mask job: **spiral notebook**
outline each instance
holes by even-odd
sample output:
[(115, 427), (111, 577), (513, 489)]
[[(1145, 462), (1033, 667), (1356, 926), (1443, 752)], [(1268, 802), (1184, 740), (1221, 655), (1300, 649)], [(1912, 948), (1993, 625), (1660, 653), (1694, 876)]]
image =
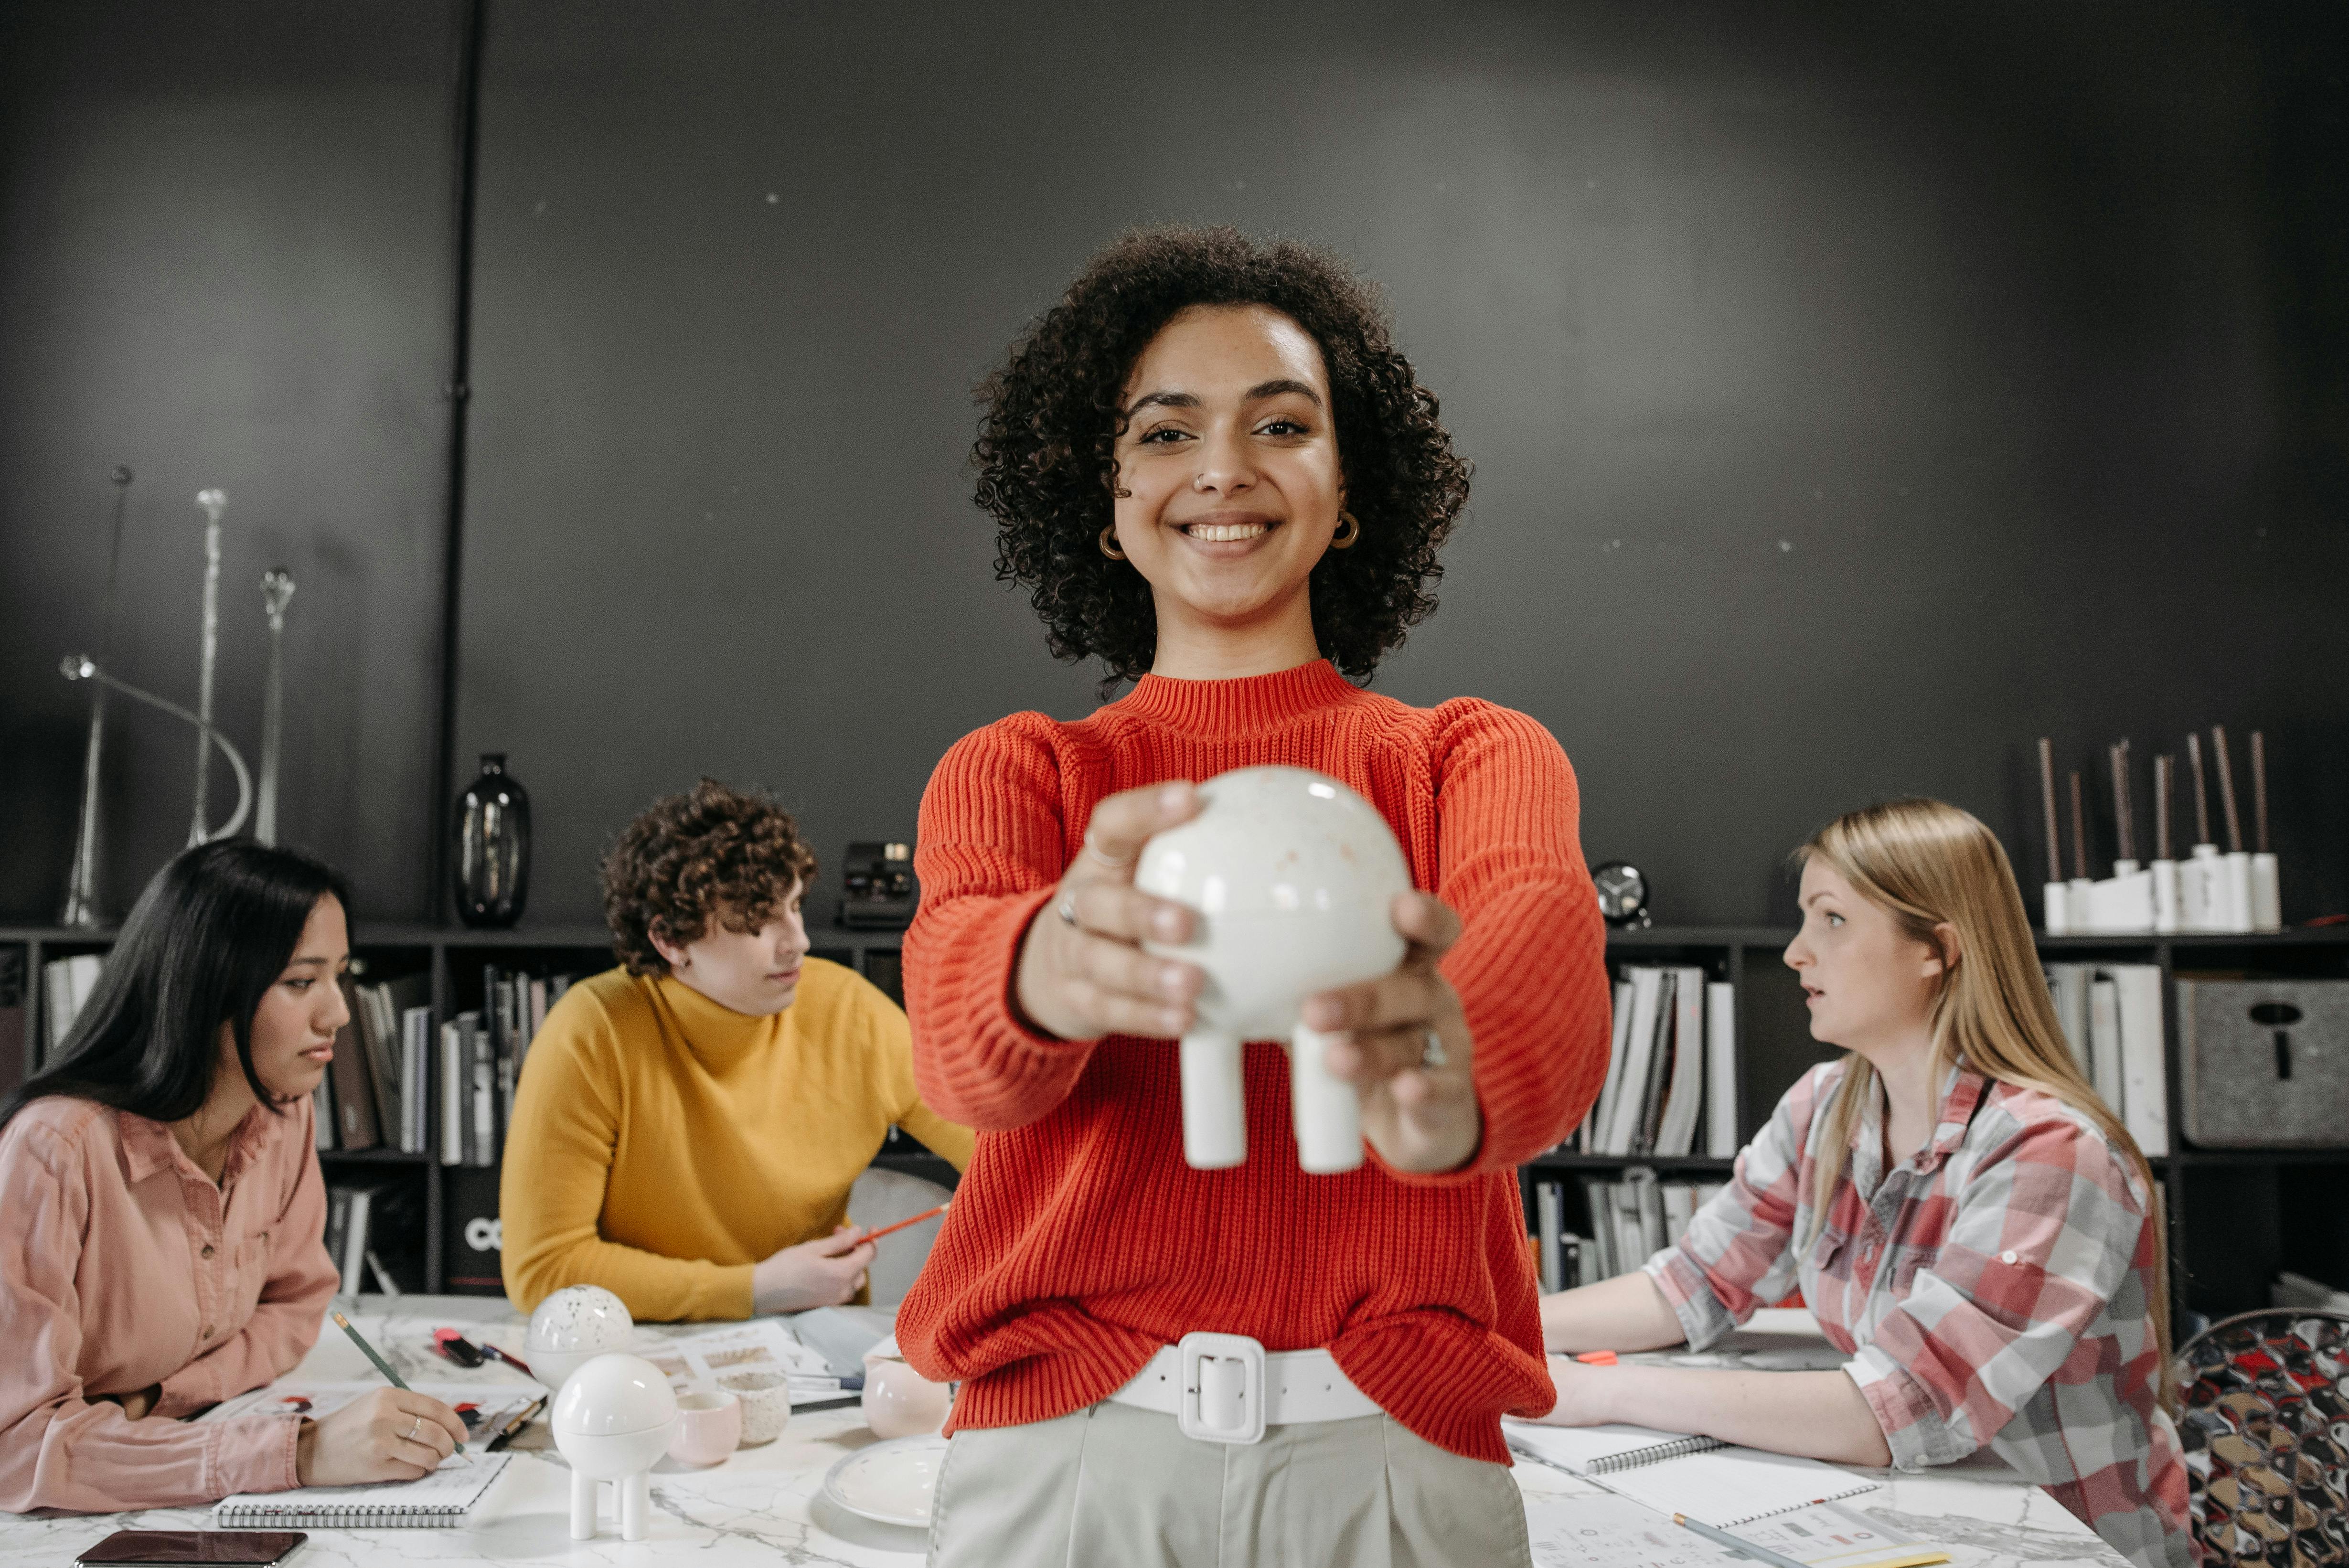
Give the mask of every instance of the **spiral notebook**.
[(241, 1493), (221, 1500), (213, 1509), (214, 1527), (252, 1528), (295, 1527), (346, 1528), (460, 1527), (513, 1456), (506, 1452), (452, 1456), (437, 1470), (415, 1481), (347, 1487), (313, 1487), (272, 1493)]
[(1509, 1446), (1533, 1459), (1591, 1479), (1610, 1491), (1669, 1515), (1679, 1512), (1724, 1530), (1795, 1509), (1855, 1496), (1875, 1490), (1877, 1483), (1819, 1461), (1726, 1444), (1713, 1439), (1673, 1434), (1631, 1426), (1555, 1427), (1509, 1420), (1504, 1426)]

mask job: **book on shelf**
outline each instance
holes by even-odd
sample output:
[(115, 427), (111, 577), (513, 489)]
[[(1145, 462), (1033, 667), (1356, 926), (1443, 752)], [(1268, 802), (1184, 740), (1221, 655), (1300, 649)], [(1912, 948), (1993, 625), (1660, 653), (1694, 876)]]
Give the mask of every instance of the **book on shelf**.
[(1597, 1283), (1640, 1268), (1650, 1256), (1682, 1239), (1698, 1209), (1722, 1191), (1725, 1182), (1664, 1180), (1651, 1168), (1635, 1165), (1623, 1171), (1621, 1181), (1585, 1174), (1577, 1182), (1587, 1223), (1583, 1231), (1567, 1229), (1567, 1181), (1546, 1179), (1536, 1183), (1537, 1242), (1546, 1291)]
[(2044, 966), (2056, 1018), (2081, 1073), (2149, 1157), (2169, 1153), (2162, 975), (2159, 965), (2057, 963)]
[(1740, 1150), (1738, 1111), (1739, 1104), (1738, 1065), (1735, 1046), (1735, 985), (1724, 981), (1706, 984), (1705, 1043), (1706, 1062), (1704, 1109), (1707, 1155), (1718, 1159), (1733, 1159)]
[(367, 1006), (359, 996), (357, 985), (347, 974), (338, 980), (349, 1016), (336, 1036), (328, 1077), (332, 1081), (331, 1102), (334, 1112), (335, 1147), (347, 1151), (375, 1148), (381, 1142), (380, 1124), (376, 1108), (372, 1069), (366, 1058), (359, 1021)]
[(1563, 1290), (1568, 1282), (1563, 1267), (1563, 1189), (1556, 1182), (1542, 1182), (1537, 1188), (1537, 1232), (1538, 1267), (1542, 1290), (1547, 1293)]
[(340, 1293), (357, 1295), (365, 1286), (365, 1258), (371, 1239), (373, 1202), (378, 1189), (373, 1185), (337, 1184), (328, 1188), (328, 1210), (324, 1240), (329, 1255), (341, 1276)]
[(1737, 1147), (1734, 986), (1723, 982), (1709, 982), (1702, 967), (1625, 965), (1614, 986), (1609, 1063), (1599, 1096), (1583, 1124), (1563, 1148), (1575, 1151), (1614, 1156), (1687, 1157), (1695, 1153), (1701, 1138), (1709, 1156), (1727, 1159)]
[(95, 990), (105, 962), (100, 954), (84, 954), (47, 961), (42, 967), (42, 989), (46, 1049), (44, 1062), (56, 1060), (75, 1017)]
[[(547, 1016), (574, 982), (571, 975), (535, 975), (494, 962), (482, 966), (482, 1004), (478, 1009), (466, 1009), (440, 1026), (439, 1057), (441, 1137), (437, 1157), (442, 1165), (489, 1168), (499, 1165), (527, 1054)], [(419, 1057), (430, 1057), (429, 1019), (419, 1043)]]

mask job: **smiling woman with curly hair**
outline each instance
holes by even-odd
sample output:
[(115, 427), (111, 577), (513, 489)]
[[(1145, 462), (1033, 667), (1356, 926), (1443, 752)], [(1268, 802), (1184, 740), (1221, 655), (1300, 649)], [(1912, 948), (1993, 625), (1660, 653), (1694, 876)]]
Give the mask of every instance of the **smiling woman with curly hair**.
[(976, 498), (999, 521), (998, 576), (1028, 586), (1056, 658), (1100, 657), (1111, 672), (1105, 687), (1140, 677), (1153, 666), (1159, 624), (1151, 583), (1102, 545), (1120, 485), (1118, 449), (1132, 418), (1121, 394), (1140, 352), (1179, 313), (1216, 307), (1257, 306), (1279, 313), (1312, 338), (1327, 377), (1347, 508), (1361, 531), (1322, 556), (1310, 572), (1311, 626), (1319, 648), (1344, 675), (1367, 682), (1380, 659), (1434, 611), (1439, 552), (1467, 500), (1471, 467), (1454, 454), (1433, 397), (1393, 343), (1376, 291), (1324, 253), (1290, 242), (1259, 247), (1233, 231), (1163, 229), (1133, 233), (1103, 252), (987, 382)]
[[(923, 804), (916, 862), (926, 894), (905, 951), (917, 1080), (927, 1102), (980, 1131), (973, 1165), (897, 1326), (905, 1356), (928, 1377), (962, 1380), (934, 1515), (933, 1563), (1330, 1562), (1495, 1565), (1530, 1561), (1499, 1418), (1551, 1406), (1515, 1168), (1571, 1130), (1604, 1076), (1609, 1016), (1598, 911), (1578, 844), (1575, 780), (1557, 742), (1526, 717), (1469, 697), (1416, 709), (1360, 686), (1433, 608), (1438, 550), (1465, 503), (1468, 474), (1369, 285), (1324, 252), (1208, 229), (1132, 233), (1099, 254), (987, 381), (977, 497), (999, 525), (999, 573), (1028, 587), (1060, 658), (1097, 657), (1133, 691), (1074, 724), (1019, 713), (963, 738), (938, 765)], [(1250, 1160), (1236, 1169), (1194, 1170), (1182, 1152), (1178, 1052), (1206, 975), (1139, 944), (1186, 944), (1197, 915), (1133, 885), (1143, 841), (1199, 810), (1193, 780), (1272, 762), (1323, 770), (1371, 800), (1402, 842), (1416, 886), (1388, 911), (1407, 953), (1382, 979), (1307, 999), (1305, 1022), (1332, 1037), (1323, 1065), (1357, 1092), (1369, 1160), (1335, 1175), (1300, 1171), (1280, 1047), (1244, 1047)], [(1235, 1398), (1268, 1423), (1258, 1442), (1206, 1416), (1206, 1378), (1184, 1366), (1179, 1343), (1204, 1333), (1262, 1377)]]

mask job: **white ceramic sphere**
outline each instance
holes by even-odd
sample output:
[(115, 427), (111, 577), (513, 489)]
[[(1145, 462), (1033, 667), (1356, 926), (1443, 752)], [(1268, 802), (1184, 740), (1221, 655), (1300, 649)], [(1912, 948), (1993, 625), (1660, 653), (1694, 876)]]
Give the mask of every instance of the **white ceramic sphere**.
[(677, 1398), (666, 1377), (651, 1362), (628, 1354), (605, 1354), (591, 1358), (569, 1377), (555, 1400), (551, 1423), (557, 1446), (574, 1469), (600, 1480), (614, 1480), (647, 1469), (667, 1451), (678, 1411)]
[(607, 1288), (580, 1284), (556, 1291), (544, 1299), (532, 1315), (524, 1355), (536, 1378), (552, 1389), (560, 1389), (577, 1368), (596, 1357), (629, 1349), (635, 1342), (633, 1319), (622, 1300)]
[(1288, 1038), (1305, 996), (1390, 974), (1404, 955), (1405, 943), (1393, 927), (1391, 903), (1413, 885), (1400, 846), (1377, 809), (1344, 783), (1310, 769), (1267, 765), (1226, 772), (1198, 786), (1203, 810), (1191, 820), (1156, 834), (1144, 846), (1134, 876), (1139, 889), (1190, 906), (1199, 915), (1191, 942), (1179, 945), (1144, 942), (1147, 952), (1198, 965), (1208, 978), (1196, 1007), (1203, 1025), (1250, 1039)]

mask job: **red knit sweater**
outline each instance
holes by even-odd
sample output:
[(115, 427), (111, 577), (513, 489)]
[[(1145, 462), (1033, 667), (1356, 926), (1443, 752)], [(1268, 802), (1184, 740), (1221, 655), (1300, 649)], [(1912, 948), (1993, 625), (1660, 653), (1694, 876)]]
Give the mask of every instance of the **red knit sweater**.
[[(955, 1424), (986, 1428), (1049, 1419), (1107, 1398), (1159, 1348), (1196, 1329), (1251, 1335), (1273, 1351), (1328, 1346), (1353, 1382), (1401, 1423), (1451, 1452), (1506, 1464), (1499, 1416), (1541, 1414), (1552, 1404), (1515, 1166), (1563, 1138), (1595, 1098), (1606, 1069), (1609, 1007), (1600, 920), (1578, 848), (1577, 786), (1558, 744), (1526, 716), (1469, 698), (1423, 710), (1359, 690), (1322, 660), (1273, 675), (1216, 682), (1145, 677), (1132, 694), (1072, 725), (1019, 713), (963, 738), (936, 768), (921, 809), (917, 860), (924, 897), (905, 949), (917, 1084), (930, 1107), (979, 1130), (977, 1151), (926, 1267), (900, 1311), (898, 1340), (927, 1377), (963, 1379)], [(1376, 805), (1401, 841), (1414, 880), (1460, 913), (1465, 933), (1444, 963), (1473, 1036), (1484, 1140), (1469, 1169), (1433, 1177), (1394, 1173), (1372, 1156), (1353, 1173), (1307, 1176), (1299, 1169), (1281, 1048), (1260, 1042), (1244, 1047), (1249, 1157), (1238, 1169), (1193, 1171), (1181, 1156), (1178, 1056), (1171, 1042), (1124, 1037), (1073, 1043), (1033, 1033), (1009, 1005), (1021, 935), (1081, 845), (1093, 803), (1127, 789), (1276, 762), (1313, 768), (1342, 779)]]

